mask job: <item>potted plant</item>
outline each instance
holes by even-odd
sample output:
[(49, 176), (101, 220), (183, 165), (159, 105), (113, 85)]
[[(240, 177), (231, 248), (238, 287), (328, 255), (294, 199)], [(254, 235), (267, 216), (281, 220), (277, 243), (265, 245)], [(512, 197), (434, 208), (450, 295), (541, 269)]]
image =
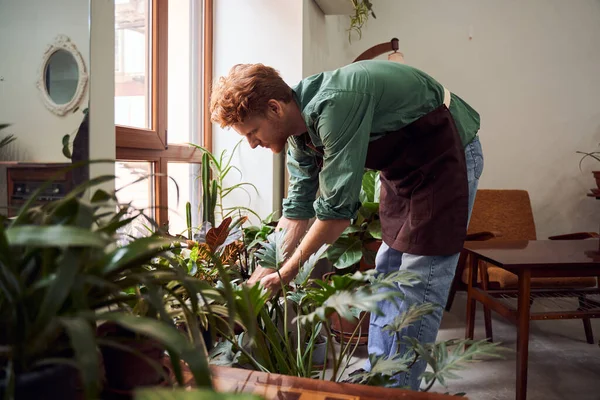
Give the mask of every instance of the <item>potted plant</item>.
[(3, 328), (0, 334), (0, 394), (6, 398), (40, 398), (50, 393), (59, 398), (79, 398), (79, 391), (84, 390), (86, 398), (98, 398), (102, 381), (100, 355), (95, 330), (98, 321), (111, 321), (127, 329), (156, 339), (169, 351), (175, 375), (181, 384), (183, 379), (179, 365), (180, 357), (189, 362), (198, 385), (211, 386), (204, 354), (168, 323), (169, 316), (160, 301), (152, 303), (163, 317), (159, 320), (136, 316), (126, 312), (120, 305), (137, 297), (126, 290), (141, 284), (148, 288), (149, 298), (155, 299), (156, 287), (160, 282), (177, 280), (178, 272), (172, 269), (146, 269), (147, 262), (171, 248), (171, 242), (159, 237), (137, 239), (122, 247), (116, 246), (116, 231), (137, 217), (124, 218), (122, 211), (115, 213), (114, 195), (98, 189), (89, 200), (79, 197), (82, 192), (114, 177), (99, 177), (79, 186), (62, 199), (40, 206), (33, 206), (37, 197), (51, 182), (44, 183), (22, 207), (14, 219), (0, 218), (0, 324)]
[[(580, 170), (582, 170), (582, 164), (585, 159), (589, 157), (595, 159), (595, 160), (600, 162), (600, 152), (587, 152), (577, 151), (576, 153), (580, 154), (584, 154), (580, 160), (579, 165)], [(596, 182), (596, 188), (592, 189), (591, 189), (593, 194), (596, 195), (600, 195), (600, 170), (593, 170), (592, 173)]]
[(361, 203), (357, 216), (350, 225), (331, 246), (327, 252), (327, 257), (336, 270), (345, 270), (360, 269), (365, 270), (374, 268), (374, 261), (375, 255), (382, 242), (381, 223), (379, 217), (379, 194), (380, 190), (379, 173), (375, 171), (366, 171), (363, 176), (359, 199)]
[[(380, 187), (379, 172), (369, 170), (364, 173), (359, 197), (361, 204), (357, 216), (352, 223), (332, 245), (327, 252), (327, 257), (337, 271), (329, 274), (343, 273), (356, 270), (365, 271), (375, 268), (375, 256), (382, 242), (381, 223), (379, 217), (379, 199)], [(348, 341), (352, 335), (355, 342), (366, 345), (368, 338), (369, 321), (370, 317), (368, 313), (358, 314), (351, 320), (343, 319), (333, 312), (332, 317), (332, 329), (339, 342), (343, 338)], [(358, 326), (360, 328), (358, 336), (352, 334)], [(325, 275), (324, 279), (329, 278)]]
[[(331, 276), (329, 280), (309, 279), (317, 260), (325, 254), (327, 247), (325, 246), (303, 264), (293, 282), (282, 287), (281, 298), (269, 299), (269, 294), (257, 286), (234, 285), (234, 306), (227, 309), (227, 317), (231, 318), (233, 312), (242, 321), (245, 331), (238, 336), (223, 332), (223, 340), (211, 353), (212, 361), (223, 365), (243, 366), (266, 372), (325, 379), (325, 371), (318, 372), (315, 364), (318, 341), (324, 337), (326, 353), (323, 359), (331, 361), (331, 374), (328, 379), (340, 382), (356, 349), (356, 344), (351, 341), (343, 341), (340, 346), (333, 346), (330, 317), (335, 311), (341, 318), (350, 319), (359, 312), (380, 312), (377, 307), (378, 300), (402, 297), (396, 284), (410, 285), (415, 282), (415, 275), (406, 271), (397, 271), (386, 276), (377, 274), (372, 270)], [(390, 358), (370, 356), (372, 365), (377, 366), (370, 372), (360, 372), (351, 376), (351, 382), (375, 385), (394, 385), (393, 375), (406, 370), (417, 360), (423, 358), (434, 368), (434, 372), (427, 372), (424, 378), (430, 387), (437, 379), (443, 384), (468, 362), (480, 355), (497, 355), (497, 345), (484, 341), (449, 341), (426, 345), (413, 341), (409, 342), (409, 354)], [(262, 266), (278, 269), (285, 257), (284, 231), (272, 233), (259, 252)], [(413, 323), (434, 309), (433, 305), (425, 304), (418, 307), (413, 307), (395, 319), (394, 323), (386, 327), (392, 334), (399, 335), (403, 328)], [(471, 345), (466, 351), (465, 344)]]
[(349, 42), (351, 42), (353, 31), (358, 34), (359, 40), (362, 36), (362, 28), (370, 16), (377, 18), (373, 10), (373, 6), (370, 0), (314, 0), (325, 15), (348, 15), (350, 19), (350, 24), (348, 29), (349, 35)]

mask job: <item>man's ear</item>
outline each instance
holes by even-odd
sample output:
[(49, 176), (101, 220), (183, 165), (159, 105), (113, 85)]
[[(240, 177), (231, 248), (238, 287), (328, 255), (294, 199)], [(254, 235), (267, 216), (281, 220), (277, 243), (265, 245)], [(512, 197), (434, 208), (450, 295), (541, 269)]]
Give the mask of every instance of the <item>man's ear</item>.
[(268, 110), (274, 114), (278, 116), (281, 116), (282, 112), (282, 108), (280, 102), (274, 99), (270, 99), (267, 104), (268, 106)]

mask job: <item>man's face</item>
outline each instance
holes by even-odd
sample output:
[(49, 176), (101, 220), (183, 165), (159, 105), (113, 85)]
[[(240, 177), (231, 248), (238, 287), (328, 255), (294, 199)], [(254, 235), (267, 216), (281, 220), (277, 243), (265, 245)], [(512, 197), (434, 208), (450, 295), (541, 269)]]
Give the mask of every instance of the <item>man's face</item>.
[(259, 115), (246, 118), (244, 121), (232, 126), (235, 131), (246, 138), (253, 149), (259, 146), (270, 149), (274, 153), (279, 153), (284, 150), (287, 139), (290, 134), (285, 127), (285, 117), (282, 108), (274, 108), (269, 107), (265, 115)]

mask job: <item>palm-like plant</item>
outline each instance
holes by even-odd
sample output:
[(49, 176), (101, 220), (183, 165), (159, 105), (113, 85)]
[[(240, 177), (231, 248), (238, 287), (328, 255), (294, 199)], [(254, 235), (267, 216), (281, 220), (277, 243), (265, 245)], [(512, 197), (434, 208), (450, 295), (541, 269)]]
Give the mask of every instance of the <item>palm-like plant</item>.
[[(349, 320), (367, 312), (380, 313), (377, 303), (383, 299), (400, 301), (403, 296), (397, 285), (413, 285), (417, 279), (415, 275), (406, 271), (399, 271), (386, 275), (377, 274), (374, 270), (343, 275), (334, 275), (327, 281), (309, 278), (318, 259), (324, 256), (328, 246), (324, 246), (302, 265), (296, 278), (290, 285), (282, 286), (282, 296), (269, 301), (269, 295), (257, 285), (251, 288), (240, 286), (234, 287), (236, 316), (249, 333), (250, 340), (226, 332), (222, 332), (225, 341), (211, 353), (222, 363), (228, 364), (249, 365), (259, 370), (297, 376), (326, 378), (324, 372), (315, 372), (312, 363), (312, 352), (316, 339), (323, 330), (326, 334), (328, 357), (333, 365), (332, 381), (341, 381), (359, 342), (351, 340), (359, 333), (359, 324), (349, 340), (341, 342), (339, 347), (334, 346), (330, 323), (331, 314), (336, 313), (342, 318)], [(426, 372), (423, 376), (430, 389), (435, 381), (445, 384), (447, 379), (456, 378), (455, 372), (482, 355), (498, 356), (498, 346), (485, 341), (449, 341), (428, 345), (406, 338), (399, 338), (407, 343), (410, 351), (390, 358), (370, 356), (372, 370), (352, 375), (351, 382), (364, 384), (394, 386), (394, 375), (409, 369), (417, 360), (424, 359), (433, 368), (433, 372)], [(272, 233), (258, 254), (262, 266), (279, 270), (285, 258), (284, 231)], [(428, 303), (410, 308), (385, 329), (396, 336), (407, 326), (433, 311), (437, 307)], [(289, 313), (295, 313), (294, 319), (289, 317)]]
[[(82, 383), (88, 398), (97, 398), (99, 390), (99, 363), (95, 328), (97, 321), (112, 321), (130, 330), (154, 339), (164, 345), (171, 357), (173, 370), (179, 382), (183, 381), (178, 359), (183, 358), (191, 366), (198, 385), (210, 387), (211, 383), (201, 342), (191, 342), (174, 327), (161, 293), (167, 291), (174, 302), (182, 299), (181, 293), (172, 289), (174, 281), (193, 293), (185, 298), (197, 298), (197, 287), (186, 281), (189, 277), (181, 270), (153, 261), (157, 257), (168, 253), (174, 244), (169, 240), (155, 236), (134, 240), (122, 247), (116, 246), (117, 230), (142, 216), (141, 212), (129, 217), (129, 207), (121, 205), (118, 210), (115, 195), (97, 189), (89, 201), (78, 195), (98, 184), (115, 178), (111, 176), (96, 178), (77, 188), (60, 200), (40, 206), (34, 206), (35, 198), (52, 182), (47, 182), (28, 201), (13, 220), (0, 217), (0, 324), (3, 328), (0, 334), (0, 391), (9, 398), (25, 388), (20, 386), (21, 376), (55, 364), (75, 365), (79, 369)], [(151, 302), (157, 313), (157, 318), (146, 318), (124, 312), (123, 304), (134, 302), (143, 298)], [(144, 296), (135, 288), (144, 287)]]

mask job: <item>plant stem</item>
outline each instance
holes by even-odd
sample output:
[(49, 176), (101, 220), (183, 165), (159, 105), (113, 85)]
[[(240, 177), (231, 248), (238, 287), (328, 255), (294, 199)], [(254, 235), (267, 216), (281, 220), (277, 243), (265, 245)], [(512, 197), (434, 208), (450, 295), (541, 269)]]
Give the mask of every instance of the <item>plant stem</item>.
[(431, 389), (433, 385), (436, 381), (436, 378), (434, 377), (431, 382), (426, 388), (421, 391), (426, 392), (427, 392)]

